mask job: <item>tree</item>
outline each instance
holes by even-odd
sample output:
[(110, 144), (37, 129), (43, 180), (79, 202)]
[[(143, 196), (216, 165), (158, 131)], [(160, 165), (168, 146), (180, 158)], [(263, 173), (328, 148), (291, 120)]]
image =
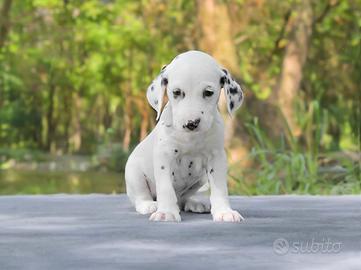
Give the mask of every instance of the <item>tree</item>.
[[(197, 0), (197, 16), (201, 31), (198, 42), (198, 45), (200, 49), (208, 53), (217, 59), (219, 63), (228, 69), (234, 77), (239, 78), (239, 73), (238, 58), (234, 41), (232, 34), (230, 17), (227, 9), (227, 5), (219, 1), (213, 0)], [(236, 118), (229, 118), (227, 114), (226, 102), (223, 93), (220, 97), (220, 110), (225, 120), (225, 145), (229, 146), (235, 130), (235, 124)]]
[(10, 26), (10, 13), (12, 2), (12, 0), (4, 0), (0, 13), (0, 50), (4, 45)]
[(296, 121), (294, 110), (295, 106), (295, 99), (298, 95), (303, 75), (303, 69), (307, 58), (310, 39), (312, 34), (313, 16), (313, 12), (310, 0), (301, 0), (298, 5), (295, 12), (295, 17), (291, 24), (291, 28), (282, 63), (282, 69), (279, 81), (279, 86), (276, 94), (278, 105), (282, 113), (285, 118), (293, 136), (299, 137), (302, 132)]

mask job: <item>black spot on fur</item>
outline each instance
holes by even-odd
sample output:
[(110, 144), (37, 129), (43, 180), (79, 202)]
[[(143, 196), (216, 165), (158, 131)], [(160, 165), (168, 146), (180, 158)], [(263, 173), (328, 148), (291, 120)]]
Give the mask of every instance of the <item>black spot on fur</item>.
[(151, 89), (151, 91), (154, 91), (154, 86), (152, 84)]
[(201, 114), (204, 114), (204, 111), (201, 111)]
[(191, 176), (191, 173), (187, 174), (190, 176)]
[(228, 73), (226, 69), (222, 69), (222, 70), (227, 76)]
[(213, 173), (214, 172), (213, 167), (210, 171), (210, 173)]
[(188, 168), (191, 168), (193, 163), (192, 160), (189, 164)]
[(220, 79), (220, 85), (223, 87), (226, 80), (226, 76), (222, 76)]
[(163, 166), (161, 166), (161, 169), (164, 170), (166, 168)]
[(174, 176), (174, 172), (172, 172), (173, 177)]
[(230, 88), (230, 92), (233, 96), (234, 95), (238, 93), (237, 87), (232, 87)]
[(185, 95), (185, 92), (182, 92), (182, 96), (184, 99)]
[(167, 78), (163, 78), (161, 82), (161, 85), (164, 86), (168, 85), (168, 79)]
[(173, 151), (176, 153), (179, 151), (176, 149)]
[(241, 91), (239, 97), (238, 101), (240, 102), (243, 98), (243, 93)]
[(230, 79), (228, 77), (227, 82), (229, 85), (230, 83)]
[(155, 100), (154, 103), (156, 106), (158, 104), (158, 100)]
[(234, 106), (234, 102), (232, 100), (230, 103), (230, 109), (233, 110)]

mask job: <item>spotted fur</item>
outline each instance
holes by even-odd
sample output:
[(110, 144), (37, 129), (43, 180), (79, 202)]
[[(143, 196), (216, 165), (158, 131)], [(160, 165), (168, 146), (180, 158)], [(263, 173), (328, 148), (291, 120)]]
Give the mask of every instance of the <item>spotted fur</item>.
[(236, 110), (240, 107), (243, 101), (243, 92), (239, 84), (232, 78), (230, 74), (226, 69), (221, 69), (224, 73), (226, 78), (220, 80), (224, 81), (224, 82), (223, 86), (227, 102), (227, 108), (230, 115), (233, 115)]
[[(243, 98), (242, 90), (226, 69), (220, 67), (212, 57), (202, 52), (196, 51), (189, 51), (176, 58), (169, 64), (161, 68), (160, 73), (149, 86), (147, 90), (147, 98), (151, 106), (156, 110), (158, 123), (154, 129), (133, 151), (129, 157), (125, 169), (125, 177), (128, 196), (138, 212), (144, 214), (151, 214), (150, 220), (159, 221), (181, 221), (179, 212), (182, 208), (186, 210), (202, 209), (202, 213), (211, 210), (214, 221), (239, 222), (242, 218), (238, 212), (231, 209), (227, 196), (227, 161), (224, 149), (224, 126), (222, 118), (217, 108), (220, 92), (223, 91), (226, 97), (228, 110), (231, 115), (241, 105)], [(214, 192), (210, 193), (211, 208), (202, 206), (192, 197), (201, 188), (208, 184)], [(168, 102), (162, 109), (164, 94), (168, 93)], [(178, 89), (181, 93), (175, 94)]]

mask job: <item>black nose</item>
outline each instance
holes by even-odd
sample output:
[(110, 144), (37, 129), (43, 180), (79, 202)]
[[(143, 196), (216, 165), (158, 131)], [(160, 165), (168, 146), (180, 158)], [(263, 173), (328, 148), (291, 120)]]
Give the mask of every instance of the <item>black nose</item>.
[(197, 128), (200, 122), (200, 119), (199, 118), (193, 121), (191, 120), (190, 119), (186, 125), (183, 125), (183, 128), (188, 128), (189, 130), (193, 130)]

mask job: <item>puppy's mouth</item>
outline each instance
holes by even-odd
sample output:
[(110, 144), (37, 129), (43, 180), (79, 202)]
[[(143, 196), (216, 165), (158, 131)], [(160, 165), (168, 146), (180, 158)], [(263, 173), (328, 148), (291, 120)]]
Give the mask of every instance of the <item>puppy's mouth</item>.
[(182, 130), (186, 133), (195, 134), (200, 132), (200, 130), (201, 129), (197, 128), (193, 130), (185, 129)]
[(192, 130), (187, 128), (181, 128), (181, 130), (179, 131), (183, 132), (183, 134), (195, 135), (199, 134), (203, 132), (203, 128), (202, 130), (198, 125), (198, 127)]

